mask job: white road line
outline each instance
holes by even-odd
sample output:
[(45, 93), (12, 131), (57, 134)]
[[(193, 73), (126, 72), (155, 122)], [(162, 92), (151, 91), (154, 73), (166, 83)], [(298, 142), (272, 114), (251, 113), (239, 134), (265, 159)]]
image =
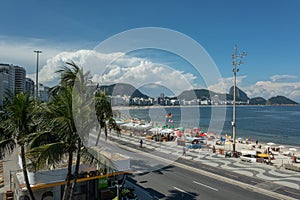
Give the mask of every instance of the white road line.
[(183, 190), (179, 188), (175, 187), (173, 187), (174, 189), (186, 194), (191, 196), (195, 197), (195, 195), (191, 194), (190, 193)]
[(218, 191), (218, 189), (212, 187), (198, 182), (196, 181), (194, 181), (192, 182), (202, 186), (210, 189), (216, 191)]
[(175, 189), (183, 193), (187, 193), (187, 192), (183, 190), (176, 187), (172, 187)]

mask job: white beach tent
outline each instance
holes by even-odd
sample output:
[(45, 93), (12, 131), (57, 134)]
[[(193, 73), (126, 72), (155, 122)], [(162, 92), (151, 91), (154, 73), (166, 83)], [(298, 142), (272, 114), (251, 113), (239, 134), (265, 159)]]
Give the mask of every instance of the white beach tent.
[(149, 132), (158, 133), (160, 133), (162, 129), (163, 128), (158, 127), (154, 127), (154, 128), (149, 129)]
[(162, 132), (160, 133), (165, 134), (172, 133), (174, 131), (171, 129), (164, 129), (160, 131)]

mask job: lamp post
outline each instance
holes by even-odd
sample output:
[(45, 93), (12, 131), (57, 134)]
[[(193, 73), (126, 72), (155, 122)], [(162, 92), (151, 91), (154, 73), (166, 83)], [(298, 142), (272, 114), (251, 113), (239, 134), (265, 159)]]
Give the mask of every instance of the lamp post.
[(239, 70), (237, 67), (238, 66), (244, 63), (242, 61), (241, 59), (248, 54), (245, 52), (240, 53), (242, 54), (237, 54), (237, 47), (235, 44), (234, 48), (234, 52), (232, 55), (233, 61), (232, 63), (234, 67), (233, 69), (234, 77), (234, 84), (233, 101), (233, 115), (232, 128), (233, 132), (232, 136), (233, 140), (233, 151), (235, 154), (236, 150), (236, 75)]
[(37, 58), (36, 69), (36, 89), (35, 98), (37, 102), (38, 100), (38, 70), (39, 58), (39, 54), (43, 52), (39, 50), (37, 50), (33, 51), (37, 54)]

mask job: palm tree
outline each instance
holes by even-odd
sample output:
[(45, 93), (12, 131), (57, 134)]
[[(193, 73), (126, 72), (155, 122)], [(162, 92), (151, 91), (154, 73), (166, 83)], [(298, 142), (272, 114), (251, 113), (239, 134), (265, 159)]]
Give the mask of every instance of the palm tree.
[[(52, 123), (55, 130), (63, 142), (67, 144), (66, 149), (68, 156), (68, 164), (67, 183), (64, 192), (63, 199), (72, 199), (73, 193), (75, 188), (78, 175), (81, 153), (83, 145), (81, 137), (79, 135), (83, 136), (90, 132), (92, 122), (88, 119), (93, 119), (90, 115), (92, 114), (91, 109), (91, 104), (92, 98), (86, 91), (86, 84), (89, 73), (84, 74), (83, 69), (78, 67), (74, 62), (68, 62), (62, 69), (57, 72), (61, 74), (61, 80), (60, 85), (52, 89), (52, 103), (49, 109)], [(72, 176), (72, 171), (73, 153), (77, 152), (74, 176)], [(70, 180), (74, 177), (72, 186), (71, 187)]]
[(108, 121), (110, 125), (114, 125), (113, 114), (113, 113), (109, 98), (107, 96), (106, 91), (102, 92), (99, 90), (97, 90), (95, 94), (95, 105), (96, 115), (99, 125), (99, 130), (96, 142), (95, 146), (96, 145), (97, 147), (100, 137), (101, 133), (101, 129), (104, 128), (105, 134), (106, 139), (107, 137), (107, 121)]
[(9, 92), (5, 107), (6, 116), (5, 116), (5, 120), (1, 121), (1, 126), (4, 132), (1, 136), (0, 141), (0, 152), (12, 153), (14, 149), (18, 146), (20, 147), (20, 154), (22, 162), (22, 168), (26, 187), (32, 200), (36, 199), (35, 198), (31, 189), (28, 176), (27, 167), (25, 147), (28, 142), (28, 136), (33, 132), (35, 128), (34, 124), (32, 120), (34, 107), (34, 103), (33, 99), (31, 99), (27, 93), (23, 94), (19, 92), (16, 96)]

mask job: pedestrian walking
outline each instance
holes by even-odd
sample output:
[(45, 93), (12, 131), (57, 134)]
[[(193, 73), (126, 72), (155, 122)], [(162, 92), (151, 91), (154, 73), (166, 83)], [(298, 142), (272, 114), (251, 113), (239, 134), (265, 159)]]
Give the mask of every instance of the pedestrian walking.
[(142, 138), (140, 141), (140, 148), (142, 148), (143, 142)]
[(183, 149), (183, 154), (181, 155), (186, 156), (186, 146), (184, 146)]

